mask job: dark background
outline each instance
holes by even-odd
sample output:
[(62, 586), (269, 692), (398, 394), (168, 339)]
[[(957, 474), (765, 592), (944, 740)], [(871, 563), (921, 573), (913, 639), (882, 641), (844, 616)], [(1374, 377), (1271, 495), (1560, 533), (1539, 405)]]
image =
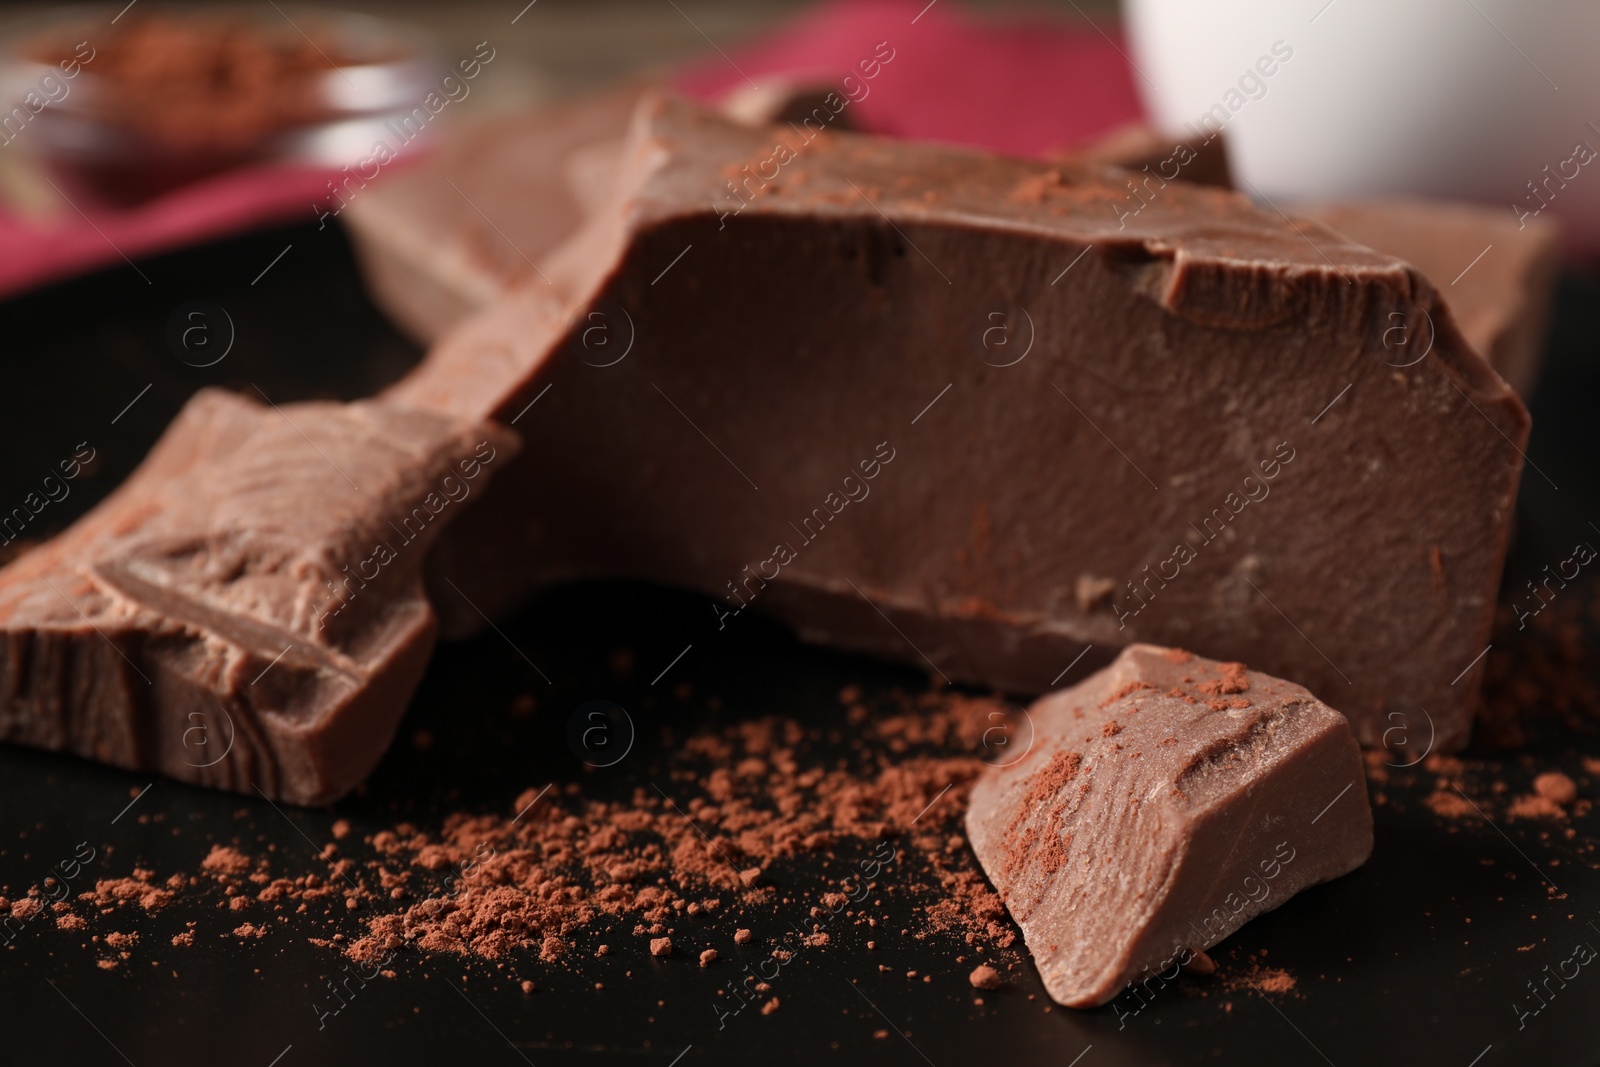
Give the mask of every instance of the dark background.
[[(775, 1015), (742, 1014), (718, 1031), (712, 992), (725, 978), (684, 958), (578, 954), (582, 967), (516, 959), (503, 965), (407, 954), (319, 1032), (312, 1004), (345, 961), (306, 937), (360, 934), (360, 914), (315, 911), (253, 943), (226, 936), (238, 917), (189, 905), (71, 933), (36, 918), (0, 954), (0, 1063), (122, 1064), (555, 1063), (603, 1058), (615, 1063), (810, 1062), (829, 1056), (897, 1065), (1003, 1061), (1106, 1065), (1186, 1063), (1580, 1065), (1600, 1062), (1600, 973), (1590, 966), (1521, 1030), (1512, 1003), (1532, 1004), (1525, 985), (1585, 941), (1600, 948), (1599, 819), (1591, 813), (1565, 824), (1440, 819), (1421, 802), (1437, 783), (1421, 768), (1393, 772), (1375, 812), (1377, 847), (1368, 865), (1253, 922), (1213, 952), (1227, 974), (1257, 952), (1298, 979), (1293, 994), (1274, 997), (1187, 979), (1134, 1018), (1053, 1008), (1026, 965), (978, 1007), (954, 938), (883, 938), (869, 957), (863, 935), (845, 931), (783, 972)], [(656, 778), (671, 754), (659, 734), (775, 713), (847, 731), (837, 690), (853, 682), (872, 695), (928, 688), (920, 674), (801, 646), (772, 624), (743, 625), (696, 649), (671, 672), (694, 696), (669, 700), (647, 683), (707, 617), (699, 598), (626, 584), (558, 589), (505, 627), (507, 637), (552, 675), (536, 716), (514, 719), (506, 708), (532, 684), (530, 667), (497, 636), (441, 648), (390, 752), (362, 794), (325, 810), (286, 809), (29, 750), (0, 747), (0, 886), (14, 898), (85, 840), (98, 850), (88, 877), (193, 870), (214, 841), (272, 855), (276, 874), (326, 870), (314, 855), (337, 817), (351, 821), (354, 840), (407, 818), (434, 827), (448, 810), (505, 811), (521, 791), (554, 780), (618, 799)], [(139, 263), (150, 285), (125, 265), (0, 304), (0, 341), (9, 365), (0, 398), (0, 500), (19, 499), (85, 440), (99, 459), (30, 534), (61, 528), (127, 476), (192, 391), (207, 384), (265, 393), (275, 401), (368, 395), (420, 357), (367, 300), (342, 233), (308, 226), (256, 234)], [(1564, 279), (1528, 455), (1551, 478), (1525, 477), (1507, 590), (1519, 587), (1600, 525), (1595, 337), (1600, 326), (1600, 281), (1575, 272)], [(530, 39), (483, 108), (518, 106), (606, 79), (630, 67), (698, 55), (705, 43), (668, 5), (540, 3), (547, 31)], [(1506, 755), (1479, 744), (1467, 777), (1525, 793), (1535, 772), (1563, 768), (1593, 798), (1598, 786), (1579, 759), (1600, 754), (1594, 720), (1535, 714), (1528, 749)], [(616, 700), (641, 723), (636, 749), (614, 769), (587, 772), (565, 740), (569, 714), (590, 699)], [(175, 313), (197, 299), (224, 309), (236, 335), (226, 359), (205, 370), (168, 338)], [(696, 5), (696, 22), (720, 42), (753, 31), (790, 5)], [(400, 11), (466, 42), (479, 4), (405, 5)], [(88, 934), (112, 928), (142, 933), (131, 960), (102, 971)], [(830, 889), (830, 871), (799, 861), (769, 874), (798, 900)], [(1499, 639), (1491, 655), (1505, 674), (1538, 656), (1538, 644)], [(641, 669), (622, 681), (607, 666), (616, 647), (632, 649)], [(172, 949), (167, 940), (198, 916), (195, 946)], [(891, 892), (888, 907), (912, 926), (910, 907)], [(425, 752), (405, 742), (420, 728), (435, 738)], [(736, 925), (781, 924), (781, 908)], [(288, 245), (293, 249), (256, 285), (250, 283)], [(1593, 585), (1564, 594), (1594, 602)]]

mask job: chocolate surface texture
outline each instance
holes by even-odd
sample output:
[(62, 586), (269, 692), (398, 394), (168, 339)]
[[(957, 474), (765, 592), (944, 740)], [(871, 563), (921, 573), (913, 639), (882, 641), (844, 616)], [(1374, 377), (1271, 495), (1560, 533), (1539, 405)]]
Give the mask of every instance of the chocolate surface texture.
[[(430, 583), (452, 632), (511, 610), (546, 582), (612, 575), (686, 585), (718, 596), (716, 627), (749, 605), (786, 619), (807, 639), (919, 664), (946, 678), (1040, 692), (1081, 652), (1147, 640), (1248, 661), (1339, 703), (1365, 744), (1378, 745), (1392, 711), (1430, 714), (1442, 749), (1460, 747), (1468, 734), (1529, 424), (1522, 403), (1463, 338), (1435, 289), (1412, 267), (1309, 222), (1291, 223), (1225, 191), (1178, 182), (1131, 215), (1120, 170), (1035, 163), (842, 134), (811, 140), (737, 127), (684, 105), (656, 100), (640, 112), (616, 211), (602, 213), (553, 259), (550, 286), (527, 286), (451, 334), (392, 395), (402, 403), (515, 422), (533, 456), (562, 456), (560, 463), (521, 461), (441, 542)], [(1425, 359), (1396, 344), (1406, 333), (1433, 338)]]
[(363, 779), (383, 753), (427, 662), (438, 629), (418, 576), (429, 544), (517, 447), (505, 430), (374, 403), (305, 403), (272, 408), (218, 390), (195, 396), (126, 484), (71, 528), (0, 571), (0, 737), (227, 789), (311, 804), (337, 798)]
[(1114, 664), (1068, 690), (1044, 697), (1028, 711), (1032, 745), (1016, 763), (988, 770), (974, 787), (965, 825), (975, 853), (1021, 929), (1049, 994), (1061, 1004), (1084, 1009), (1106, 1003), (1133, 984), (1175, 974), (1178, 966), (1308, 886), (1345, 874), (1364, 863), (1372, 848), (1372, 823), (1361, 757), (1346, 718), (1297, 685), (1228, 664), (1145, 645), (1125, 649)]
[(1529, 398), (1536, 386), (1560, 263), (1559, 227), (1548, 218), (1531, 218), (1520, 225), (1504, 211), (1471, 204), (1404, 200), (1295, 205), (1291, 210), (1320, 222), (1357, 241), (1388, 252), (1415, 265), (1444, 291), (1462, 333), (1522, 397)]

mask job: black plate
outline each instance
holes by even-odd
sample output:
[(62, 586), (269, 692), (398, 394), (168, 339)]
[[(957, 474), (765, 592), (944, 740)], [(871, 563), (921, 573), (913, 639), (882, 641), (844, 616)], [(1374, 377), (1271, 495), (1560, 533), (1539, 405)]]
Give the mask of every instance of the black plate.
[[(1052, 1009), (1028, 966), (977, 1007), (955, 939), (883, 936), (872, 954), (852, 928), (797, 958), (774, 985), (783, 1007), (767, 1017), (748, 1010), (719, 1028), (714, 991), (727, 977), (681, 956), (658, 961), (632, 948), (560, 967), (519, 956), (504, 966), (408, 953), (320, 1028), (316, 1006), (344, 960), (306, 939), (359, 931), (359, 915), (310, 912), (249, 943), (225, 935), (236, 919), (209, 897), (145, 916), (125, 912), (73, 934), (43, 919), (23, 926), (0, 956), (1, 1062), (78, 1064), (551, 1063), (601, 1058), (620, 1063), (813, 1062), (829, 1055), (876, 1063), (1044, 1062), (1067, 1065), (1228, 1063), (1566, 1065), (1600, 1063), (1600, 969), (1585, 966), (1536, 1013), (1526, 984), (1556, 969), (1580, 941), (1600, 946), (1600, 890), (1593, 814), (1562, 824), (1440, 819), (1422, 801), (1435, 784), (1421, 769), (1393, 772), (1376, 811), (1377, 851), (1358, 873), (1304, 893), (1249, 925), (1213, 952), (1226, 974), (1261, 952), (1298, 979), (1292, 995), (1274, 997), (1185, 978), (1133, 1015), (1134, 1001), (1091, 1013)], [(398, 742), (362, 794), (327, 810), (291, 810), (29, 750), (0, 748), (0, 884), (14, 898), (85, 841), (97, 851), (86, 878), (194, 870), (213, 841), (272, 856), (275, 873), (325, 872), (314, 853), (338, 816), (366, 834), (405, 818), (427, 827), (453, 809), (504, 812), (522, 790), (554, 780), (619, 799), (653, 780), (666, 756), (658, 732), (776, 713), (843, 734), (839, 688), (853, 682), (872, 697), (928, 687), (920, 674), (801, 646), (780, 629), (758, 621), (708, 638), (703, 600), (632, 584), (557, 589), (496, 635), (439, 650), (400, 736), (425, 728), (436, 740), (426, 751)], [(126, 266), (0, 305), (9, 383), (0, 398), (0, 501), (20, 500), (49, 468), (87, 440), (100, 460), (70, 497), (45, 509), (30, 534), (59, 529), (127, 475), (194, 388), (215, 383), (281, 400), (361, 396), (398, 376), (419, 357), (366, 300), (342, 235), (309, 227), (246, 237), (141, 263), (150, 284)], [(1564, 557), (1600, 523), (1594, 337), (1600, 334), (1600, 289), (1591, 278), (1565, 279), (1530, 457), (1508, 590)], [(1591, 797), (1599, 786), (1579, 758), (1600, 753), (1592, 719), (1538, 716), (1530, 749), (1473, 766), (1473, 777), (1524, 792), (1537, 770), (1564, 768)], [(569, 713), (596, 697), (621, 702), (642, 723), (634, 752), (614, 769), (587, 773), (565, 739)], [(769, 872), (792, 900), (810, 899), (830, 885), (826, 864), (793, 862)], [(505, 710), (533, 679), (507, 639), (552, 674), (535, 716), (515, 720)], [(87, 935), (114, 929), (142, 934), (130, 959), (106, 971)], [(701, 635), (667, 680), (692, 686), (689, 700), (671, 699), (648, 681), (693, 635)], [(1513, 671), (1538, 651), (1506, 634), (1491, 653)], [(631, 647), (640, 667), (624, 682), (607, 668), (616, 647)], [(917, 922), (901, 895), (885, 893), (892, 929)], [(759, 932), (784, 923), (778, 907), (739, 919)], [(198, 919), (195, 946), (168, 947), (189, 919)], [(225, 359), (205, 368), (226, 340), (229, 319), (236, 337)], [(1593, 604), (1593, 586), (1562, 593)]]

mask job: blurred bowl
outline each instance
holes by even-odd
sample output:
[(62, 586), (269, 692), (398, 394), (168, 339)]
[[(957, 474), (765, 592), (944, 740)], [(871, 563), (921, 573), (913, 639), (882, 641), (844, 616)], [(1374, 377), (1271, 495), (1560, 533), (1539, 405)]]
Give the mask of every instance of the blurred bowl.
[(410, 115), (438, 85), (442, 66), (435, 38), (416, 27), (370, 16), (302, 7), (222, 4), (141, 6), (115, 26), (116, 5), (66, 8), (43, 18), (11, 22), (0, 58), (0, 97), (5, 103), (2, 150), (15, 145), (115, 200), (135, 200), (241, 164), (268, 161), (338, 166), (360, 160), (389, 123)]
[(1230, 156), (1243, 189), (1275, 200), (1364, 198), (1403, 195), (1474, 200), (1503, 207), (1510, 217), (1557, 216), (1574, 251), (1600, 250), (1600, 138), (1600, 68), (1590, 53), (1600, 38), (1600, 4), (1568, 0), (1225, 0), (1125, 0), (1138, 83), (1152, 118), (1169, 132), (1226, 130)]

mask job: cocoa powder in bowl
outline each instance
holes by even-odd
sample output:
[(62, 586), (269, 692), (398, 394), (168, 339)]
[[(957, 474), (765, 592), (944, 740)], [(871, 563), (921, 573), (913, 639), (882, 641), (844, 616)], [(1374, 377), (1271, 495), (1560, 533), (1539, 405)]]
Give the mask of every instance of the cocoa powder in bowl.
[(250, 149), (268, 134), (318, 120), (328, 109), (321, 79), (364, 59), (351, 54), (338, 34), (315, 19), (302, 23), (303, 35), (288, 24), (274, 25), (242, 13), (188, 12), (140, 12), (135, 9), (109, 28), (53, 33), (22, 48), (27, 59), (52, 66), (86, 58), (68, 41), (87, 40), (91, 51), (81, 70), (83, 96), (74, 103), (88, 108), (95, 117), (133, 131), (171, 151), (234, 154)]

